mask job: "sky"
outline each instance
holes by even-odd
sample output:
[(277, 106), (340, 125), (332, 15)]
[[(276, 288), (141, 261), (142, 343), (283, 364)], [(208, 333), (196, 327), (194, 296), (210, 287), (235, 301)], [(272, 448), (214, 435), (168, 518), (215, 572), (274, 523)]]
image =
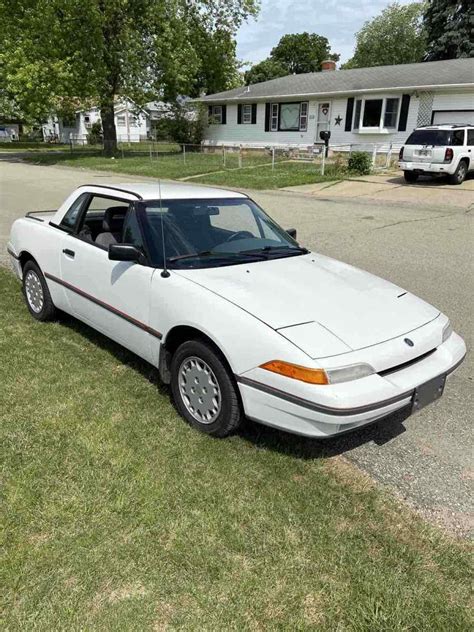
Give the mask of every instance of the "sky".
[[(362, 27), (363, 23), (377, 15), (389, 4), (391, 0), (261, 0), (261, 11), (256, 21), (252, 19), (242, 25), (237, 35), (237, 55), (240, 60), (253, 63), (260, 61), (267, 57), (282, 35), (289, 33), (310, 32), (325, 36), (329, 40), (332, 52), (341, 54), (340, 62), (347, 61), (352, 55), (355, 43), (355, 33)], [(399, 4), (408, 4), (414, 0), (402, 0)]]

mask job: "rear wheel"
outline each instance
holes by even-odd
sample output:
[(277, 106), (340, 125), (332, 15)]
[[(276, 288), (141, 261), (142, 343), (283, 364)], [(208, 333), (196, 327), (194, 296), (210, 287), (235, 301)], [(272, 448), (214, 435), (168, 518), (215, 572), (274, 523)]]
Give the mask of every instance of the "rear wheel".
[(191, 426), (205, 433), (218, 437), (225, 437), (234, 432), (239, 426), (243, 418), (242, 410), (236, 385), (224, 359), (208, 344), (202, 341), (193, 340), (185, 342), (179, 346), (173, 356), (171, 364), (171, 389), (176, 406), (178, 410)]
[(33, 261), (28, 261), (23, 268), (23, 292), (26, 304), (31, 315), (36, 319), (40, 321), (46, 321), (54, 319), (57, 313), (44, 277), (38, 265)]
[(419, 174), (412, 171), (404, 171), (404, 178), (407, 183), (414, 183), (418, 180)]
[(450, 184), (458, 185), (462, 183), (465, 179), (467, 174), (467, 165), (465, 161), (461, 160), (454, 174), (450, 175), (448, 179)]

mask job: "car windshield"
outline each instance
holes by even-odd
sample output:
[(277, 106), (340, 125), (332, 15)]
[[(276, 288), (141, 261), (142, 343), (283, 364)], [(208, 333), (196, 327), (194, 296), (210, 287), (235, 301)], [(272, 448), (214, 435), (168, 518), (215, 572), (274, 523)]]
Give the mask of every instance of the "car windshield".
[(252, 200), (245, 198), (199, 199), (150, 201), (142, 203), (146, 220), (146, 235), (153, 264), (162, 268), (165, 255), (168, 268), (192, 268), (217, 267), (306, 254), (307, 250), (301, 247), (259, 207)]
[(448, 146), (462, 144), (462, 139), (464, 134), (464, 130), (444, 130), (424, 129), (420, 129), (414, 131), (408, 138), (405, 144), (408, 145), (419, 145), (442, 146)]

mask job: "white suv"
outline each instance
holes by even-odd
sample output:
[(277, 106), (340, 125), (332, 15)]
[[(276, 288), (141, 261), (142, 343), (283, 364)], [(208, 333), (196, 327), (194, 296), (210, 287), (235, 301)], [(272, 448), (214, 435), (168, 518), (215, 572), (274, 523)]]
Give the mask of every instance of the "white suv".
[(410, 183), (416, 182), (419, 175), (447, 175), (451, 184), (461, 184), (470, 170), (474, 171), (474, 125), (452, 125), (444, 124), (421, 127), (414, 130), (410, 135), (399, 153), (399, 166), (404, 172), (405, 180)]

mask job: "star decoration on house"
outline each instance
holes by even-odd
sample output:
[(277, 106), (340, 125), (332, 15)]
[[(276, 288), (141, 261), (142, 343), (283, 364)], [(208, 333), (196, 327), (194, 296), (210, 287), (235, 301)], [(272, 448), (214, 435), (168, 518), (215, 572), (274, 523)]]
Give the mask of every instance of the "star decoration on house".
[(338, 127), (340, 125), (343, 119), (342, 118), (339, 114), (335, 119), (335, 123)]

